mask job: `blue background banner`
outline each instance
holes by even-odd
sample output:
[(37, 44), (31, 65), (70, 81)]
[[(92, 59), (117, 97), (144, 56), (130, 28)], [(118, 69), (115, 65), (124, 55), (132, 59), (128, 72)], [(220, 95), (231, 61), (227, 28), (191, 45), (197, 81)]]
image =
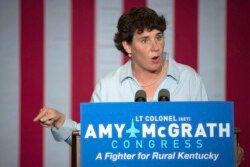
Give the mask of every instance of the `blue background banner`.
[(174, 167), (178, 166), (197, 167), (203, 166), (206, 167), (220, 167), (225, 166), (230, 167), (234, 167), (234, 139), (233, 108), (233, 103), (229, 102), (172, 102), (168, 103), (164, 102), (140, 102), (136, 103), (81, 103), (81, 165), (85, 167), (101, 166), (106, 167), (150, 167), (154, 166), (161, 167), (165, 166)]

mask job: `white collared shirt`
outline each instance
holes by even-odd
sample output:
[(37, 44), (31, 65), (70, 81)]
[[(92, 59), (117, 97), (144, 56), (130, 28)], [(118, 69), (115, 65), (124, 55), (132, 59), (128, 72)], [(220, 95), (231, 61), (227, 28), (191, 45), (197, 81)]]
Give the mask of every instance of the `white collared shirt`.
[[(188, 66), (178, 63), (167, 54), (165, 54), (165, 58), (169, 61), (168, 72), (164, 79), (157, 89), (152, 100), (157, 102), (158, 98), (158, 94), (160, 90), (164, 88), (169, 90), (170, 94), (170, 101), (207, 101), (208, 99), (206, 91), (203, 83), (201, 78), (195, 71), (195, 70)], [(141, 89), (136, 79), (132, 74), (131, 61), (129, 60), (128, 62), (117, 69), (117, 70), (113, 71), (107, 75), (98, 82), (92, 96), (91, 102), (133, 102), (135, 94), (139, 89)]]

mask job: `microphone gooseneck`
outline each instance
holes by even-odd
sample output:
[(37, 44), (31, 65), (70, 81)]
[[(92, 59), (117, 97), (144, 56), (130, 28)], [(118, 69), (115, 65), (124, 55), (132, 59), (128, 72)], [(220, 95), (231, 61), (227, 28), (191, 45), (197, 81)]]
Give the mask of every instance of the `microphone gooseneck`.
[(143, 90), (138, 90), (135, 95), (135, 102), (146, 102), (147, 98), (146, 100), (146, 92)]
[(162, 101), (167, 101), (165, 102), (170, 101), (170, 94), (168, 90), (166, 89), (161, 89), (159, 92), (158, 96), (158, 100), (159, 102)]

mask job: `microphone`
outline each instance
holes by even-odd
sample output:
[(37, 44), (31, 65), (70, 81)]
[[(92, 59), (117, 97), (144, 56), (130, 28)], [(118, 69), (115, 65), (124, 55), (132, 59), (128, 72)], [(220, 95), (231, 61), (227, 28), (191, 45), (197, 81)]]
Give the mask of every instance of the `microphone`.
[(159, 92), (158, 96), (158, 100), (159, 102), (162, 101), (170, 101), (170, 94), (168, 90), (166, 89), (161, 89)]
[(138, 90), (135, 95), (135, 102), (146, 102), (146, 92), (143, 90)]

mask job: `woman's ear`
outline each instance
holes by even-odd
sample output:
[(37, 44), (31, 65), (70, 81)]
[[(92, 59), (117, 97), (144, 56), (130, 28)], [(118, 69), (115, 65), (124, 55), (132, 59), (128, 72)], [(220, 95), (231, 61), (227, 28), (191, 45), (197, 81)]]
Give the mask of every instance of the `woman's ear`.
[(129, 56), (131, 54), (131, 50), (130, 46), (127, 41), (122, 41), (122, 43), (123, 47), (128, 54)]

